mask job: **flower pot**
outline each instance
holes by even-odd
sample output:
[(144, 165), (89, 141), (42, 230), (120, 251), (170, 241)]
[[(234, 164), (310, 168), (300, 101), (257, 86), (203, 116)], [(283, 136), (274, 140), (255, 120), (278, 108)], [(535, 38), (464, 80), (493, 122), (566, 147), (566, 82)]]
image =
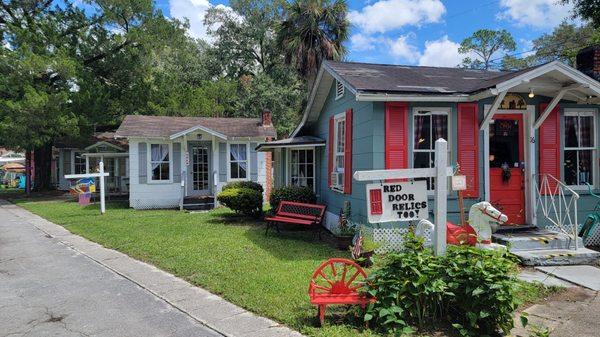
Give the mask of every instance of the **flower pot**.
[(367, 252), (362, 252), (359, 259), (358, 258), (357, 263), (362, 267), (370, 267), (373, 263), (372, 258), (371, 260), (372, 255), (373, 257), (374, 251), (369, 251)]
[(347, 250), (350, 245), (352, 245), (353, 236), (338, 236), (337, 239), (337, 248), (340, 250)]

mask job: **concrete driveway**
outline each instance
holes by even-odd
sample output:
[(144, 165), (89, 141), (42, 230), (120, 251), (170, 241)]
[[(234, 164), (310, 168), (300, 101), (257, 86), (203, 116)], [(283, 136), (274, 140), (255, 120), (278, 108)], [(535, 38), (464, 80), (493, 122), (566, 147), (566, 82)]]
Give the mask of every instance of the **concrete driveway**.
[(302, 336), (297, 333), (268, 319), (257, 316), (224, 300), (219, 297), (149, 265), (135, 260), (121, 253), (108, 249), (72, 234), (63, 228), (34, 215), (24, 209), (0, 200), (0, 337), (11, 336), (137, 336), (211, 336)]

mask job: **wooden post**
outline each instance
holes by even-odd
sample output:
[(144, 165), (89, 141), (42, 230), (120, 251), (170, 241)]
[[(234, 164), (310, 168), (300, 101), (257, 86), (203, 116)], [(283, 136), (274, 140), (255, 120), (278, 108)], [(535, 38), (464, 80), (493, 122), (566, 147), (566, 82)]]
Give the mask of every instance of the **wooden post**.
[(435, 166), (436, 174), (434, 198), (435, 209), (435, 234), (433, 242), (434, 251), (436, 255), (443, 255), (446, 251), (446, 241), (447, 189), (447, 177), (448, 177), (446, 168), (447, 162), (447, 142), (443, 139), (439, 138), (435, 143)]
[(105, 214), (105, 188), (104, 183), (105, 185), (104, 178), (105, 180), (104, 171), (104, 165), (103, 161), (100, 161), (99, 165), (100, 175), (99, 177), (100, 181), (100, 210), (101, 214)]

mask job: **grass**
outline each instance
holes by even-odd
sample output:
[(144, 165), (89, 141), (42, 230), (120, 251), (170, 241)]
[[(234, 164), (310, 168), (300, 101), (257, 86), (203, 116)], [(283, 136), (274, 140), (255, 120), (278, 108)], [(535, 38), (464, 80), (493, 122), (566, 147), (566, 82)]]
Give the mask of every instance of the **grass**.
[[(272, 318), (308, 335), (316, 337), (380, 337), (376, 332), (362, 329), (351, 309), (328, 310), (327, 323), (324, 328), (317, 328), (316, 309), (309, 304), (307, 290), (311, 274), (322, 261), (332, 257), (347, 257), (348, 253), (337, 250), (317, 240), (312, 232), (290, 231), (265, 236), (263, 223), (238, 217), (227, 209), (217, 209), (207, 213), (187, 213), (171, 210), (158, 210), (138, 211), (129, 209), (125, 203), (108, 203), (107, 214), (100, 216), (97, 205), (81, 207), (74, 202), (51, 200), (34, 201), (25, 199), (14, 199), (19, 205), (86, 238), (125, 253), (137, 259), (148, 262), (221, 296), (232, 302), (258, 314)], [(551, 291), (538, 284), (525, 284), (519, 295), (524, 302), (533, 303), (549, 295)]]

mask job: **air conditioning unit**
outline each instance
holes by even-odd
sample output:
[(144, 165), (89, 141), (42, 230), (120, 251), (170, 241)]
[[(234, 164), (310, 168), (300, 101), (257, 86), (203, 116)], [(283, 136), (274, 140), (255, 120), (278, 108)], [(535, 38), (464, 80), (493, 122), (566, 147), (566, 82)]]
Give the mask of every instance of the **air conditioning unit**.
[(344, 182), (344, 174), (341, 172), (335, 172), (335, 171), (331, 173), (331, 179), (333, 188), (334, 187), (339, 187), (343, 186)]

